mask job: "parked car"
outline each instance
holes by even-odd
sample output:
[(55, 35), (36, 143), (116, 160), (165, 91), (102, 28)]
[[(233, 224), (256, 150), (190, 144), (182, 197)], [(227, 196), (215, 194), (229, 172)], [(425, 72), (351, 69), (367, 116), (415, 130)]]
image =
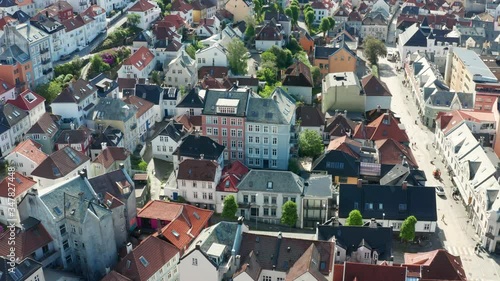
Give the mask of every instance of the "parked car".
[(71, 58), (71, 55), (69, 54), (65, 54), (67, 55), (62, 55), (60, 58), (61, 61), (63, 61), (67, 60)]
[(439, 185), (435, 187), (436, 189), (436, 194), (439, 196), (444, 196), (445, 194), (444, 188), (441, 186)]

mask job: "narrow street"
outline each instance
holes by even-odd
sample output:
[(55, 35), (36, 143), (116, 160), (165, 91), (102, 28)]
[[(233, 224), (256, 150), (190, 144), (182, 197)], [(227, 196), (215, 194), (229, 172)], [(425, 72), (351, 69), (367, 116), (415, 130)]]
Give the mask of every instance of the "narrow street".
[(402, 85), (403, 73), (396, 73), (395, 64), (382, 58), (379, 63), (379, 73), (381, 78), (387, 85), (393, 96), (391, 108), (401, 118), (401, 122), (405, 127), (411, 142), (415, 142), (417, 146), (414, 155), (421, 170), (425, 171), (428, 186), (443, 185), (446, 193), (446, 197), (437, 197), (438, 219), (438, 226), (435, 239), (431, 239), (434, 249), (444, 248), (454, 255), (460, 256), (466, 270), (468, 280), (500, 280), (500, 259), (483, 252), (478, 255), (474, 253), (474, 247), (479, 239), (474, 233), (467, 218), (465, 208), (461, 201), (454, 201), (451, 195), (453, 185), (447, 173), (443, 173), (443, 184), (431, 177), (435, 166), (431, 164), (432, 160), (441, 171), (446, 171), (441, 158), (434, 150), (432, 145), (434, 138), (434, 133), (419, 122), (417, 126), (414, 121), (419, 119), (416, 107), (412, 99), (410, 90)]

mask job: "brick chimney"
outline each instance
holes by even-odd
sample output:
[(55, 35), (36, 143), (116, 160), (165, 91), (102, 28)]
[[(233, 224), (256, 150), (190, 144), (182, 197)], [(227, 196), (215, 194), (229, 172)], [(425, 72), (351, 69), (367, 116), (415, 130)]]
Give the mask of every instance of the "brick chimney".
[(406, 190), (408, 185), (407, 181), (403, 181), (402, 185), (402, 189), (405, 190)]

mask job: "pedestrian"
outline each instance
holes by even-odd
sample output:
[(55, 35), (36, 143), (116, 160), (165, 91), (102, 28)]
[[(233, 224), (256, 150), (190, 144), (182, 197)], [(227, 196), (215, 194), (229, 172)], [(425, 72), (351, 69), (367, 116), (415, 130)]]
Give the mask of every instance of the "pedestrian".
[(442, 221), (444, 222), (445, 218), (445, 215), (443, 213), (441, 220)]

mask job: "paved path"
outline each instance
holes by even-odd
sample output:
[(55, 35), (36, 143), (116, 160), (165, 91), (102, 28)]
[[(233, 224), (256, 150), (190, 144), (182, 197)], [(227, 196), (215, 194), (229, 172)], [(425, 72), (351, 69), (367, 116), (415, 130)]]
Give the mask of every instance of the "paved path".
[[(444, 247), (452, 253), (460, 256), (463, 262), (469, 280), (500, 280), (500, 268), (498, 259), (485, 253), (475, 255), (473, 249), (478, 239), (468, 222), (464, 206), (461, 201), (453, 200), (451, 194), (453, 185), (446, 172), (443, 173), (443, 184), (431, 177), (435, 166), (430, 163), (432, 160), (441, 171), (446, 171), (441, 159), (432, 146), (434, 134), (419, 122), (415, 124), (418, 117), (417, 110), (411, 95), (411, 91), (402, 85), (403, 75), (395, 72), (395, 64), (381, 58), (379, 72), (382, 79), (387, 85), (393, 95), (391, 109), (401, 117), (401, 123), (405, 126), (411, 142), (417, 142), (417, 149), (413, 152), (421, 170), (425, 171), (428, 186), (443, 185), (446, 193), (446, 197), (437, 197), (438, 219), (437, 236), (433, 242), (434, 248)], [(446, 220), (441, 221), (442, 214)], [(410, 99), (405, 99), (407, 94)]]

